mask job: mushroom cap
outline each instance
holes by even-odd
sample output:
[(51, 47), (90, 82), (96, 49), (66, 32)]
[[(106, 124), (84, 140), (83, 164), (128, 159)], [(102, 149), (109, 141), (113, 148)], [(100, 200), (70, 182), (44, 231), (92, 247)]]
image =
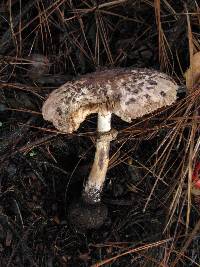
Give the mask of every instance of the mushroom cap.
[(51, 93), (45, 102), (42, 108), (42, 112), (44, 119), (50, 121), (59, 130), (66, 133), (71, 133), (79, 128), (80, 124), (84, 121), (87, 116), (93, 113), (101, 112), (101, 114), (105, 114), (109, 111), (120, 117), (123, 120), (127, 122), (131, 122), (131, 120), (152, 112), (162, 107), (172, 104), (176, 99), (176, 94), (178, 86), (168, 75), (151, 69), (145, 69), (117, 68), (94, 72), (93, 73), (84, 75), (77, 79), (66, 83)]

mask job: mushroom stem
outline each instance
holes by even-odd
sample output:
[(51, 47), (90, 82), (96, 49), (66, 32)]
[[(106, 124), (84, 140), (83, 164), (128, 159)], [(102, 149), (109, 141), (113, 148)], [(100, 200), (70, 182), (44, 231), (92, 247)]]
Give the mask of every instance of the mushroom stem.
[(111, 113), (109, 112), (105, 114), (98, 114), (98, 138), (97, 140), (95, 156), (92, 168), (91, 170), (83, 192), (83, 197), (85, 201), (92, 204), (100, 202), (101, 198), (101, 194), (106, 175), (108, 167), (109, 162), (109, 158), (110, 142), (114, 139), (116, 138), (116, 131), (111, 131)]
[(108, 112), (104, 114), (98, 113), (97, 129), (98, 133), (102, 133), (109, 132), (111, 129), (111, 112)]

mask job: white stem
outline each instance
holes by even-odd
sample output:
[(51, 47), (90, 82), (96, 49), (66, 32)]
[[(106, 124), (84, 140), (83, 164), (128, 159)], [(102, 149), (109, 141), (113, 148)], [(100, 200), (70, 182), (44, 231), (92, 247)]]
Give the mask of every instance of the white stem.
[(111, 130), (111, 112), (107, 112), (107, 114), (104, 114), (98, 113), (97, 131), (100, 133), (102, 133), (107, 132)]
[(96, 203), (100, 202), (101, 198), (101, 194), (106, 175), (108, 167), (109, 162), (109, 158), (110, 142), (113, 138), (113, 133), (110, 132), (111, 128), (111, 113), (109, 112), (106, 114), (98, 114), (98, 126), (97, 126), (99, 137), (97, 140), (95, 157), (94, 160), (93, 165), (91, 170), (83, 192), (83, 196), (84, 200), (90, 203)]

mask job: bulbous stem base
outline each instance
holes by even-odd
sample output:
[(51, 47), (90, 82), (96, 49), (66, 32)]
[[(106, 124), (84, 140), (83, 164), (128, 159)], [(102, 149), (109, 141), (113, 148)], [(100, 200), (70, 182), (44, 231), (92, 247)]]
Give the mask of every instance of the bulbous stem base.
[(97, 229), (101, 227), (105, 221), (107, 217), (108, 212), (107, 208), (104, 204), (100, 203), (92, 204), (86, 203), (82, 198), (80, 201), (74, 202), (69, 206), (68, 211), (68, 217), (70, 222), (72, 226), (74, 226), (77, 230), (84, 231), (91, 229)]

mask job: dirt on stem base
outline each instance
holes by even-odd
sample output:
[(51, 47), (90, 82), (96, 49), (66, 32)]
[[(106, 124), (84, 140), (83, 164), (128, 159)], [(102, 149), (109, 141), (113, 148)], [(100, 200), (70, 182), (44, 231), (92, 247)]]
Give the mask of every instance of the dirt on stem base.
[(107, 207), (102, 203), (101, 202), (93, 204), (86, 203), (86, 202), (81, 199), (78, 201), (74, 202), (69, 206), (68, 211), (68, 217), (71, 224), (78, 230), (82, 230), (82, 231), (90, 229), (97, 229), (101, 227), (105, 221), (107, 217), (108, 213)]

